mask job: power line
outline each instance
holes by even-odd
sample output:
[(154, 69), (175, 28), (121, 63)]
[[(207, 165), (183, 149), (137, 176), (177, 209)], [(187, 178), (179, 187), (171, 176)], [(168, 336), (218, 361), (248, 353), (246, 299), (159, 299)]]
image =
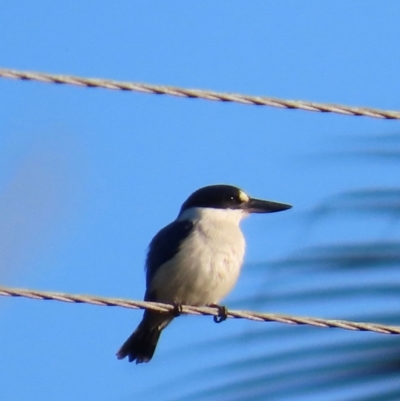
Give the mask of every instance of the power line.
[(131, 82), (118, 81), (114, 80), (81, 77), (77, 76), (53, 74), (26, 71), (22, 71), (0, 68), (0, 78), (40, 81), (41, 82), (60, 84), (66, 84), (87, 87), (95, 87), (107, 89), (131, 91), (162, 95), (160, 94), (189, 98), (199, 98), (208, 100), (239, 103), (251, 105), (266, 106), (289, 109), (297, 109), (318, 112), (327, 112), (355, 116), (364, 116), (373, 118), (388, 119), (400, 119), (400, 111), (395, 111), (364, 107), (355, 107), (343, 105), (312, 102), (296, 100), (288, 100), (262, 96), (255, 96), (231, 93), (225, 93), (206, 90), (182, 88), (178, 87)]
[[(249, 320), (267, 322), (276, 322), (295, 325), (308, 325), (327, 328), (337, 328), (355, 331), (367, 331), (385, 334), (400, 334), (400, 326), (394, 326), (372, 323), (358, 322), (295, 316), (271, 313), (263, 313), (250, 311), (228, 310), (226, 312), (228, 318), (248, 319)], [(61, 293), (4, 287), (0, 287), (0, 296), (22, 297), (40, 300), (53, 300), (70, 303), (83, 303), (104, 306), (114, 306), (135, 309), (147, 309), (162, 312), (172, 311), (177, 307), (169, 304), (150, 302), (86, 295)], [(219, 312), (217, 308), (213, 307), (199, 307), (182, 305), (182, 314), (218, 316)]]

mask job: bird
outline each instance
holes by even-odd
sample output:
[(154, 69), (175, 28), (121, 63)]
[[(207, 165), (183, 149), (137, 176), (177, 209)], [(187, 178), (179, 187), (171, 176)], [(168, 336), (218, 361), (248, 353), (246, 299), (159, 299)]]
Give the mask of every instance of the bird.
[(219, 308), (219, 322), (225, 319), (226, 308), (219, 306), (219, 302), (232, 290), (239, 276), (245, 252), (245, 239), (239, 225), (242, 219), (253, 213), (272, 213), (289, 209), (293, 206), (287, 204), (253, 198), (236, 186), (220, 184), (202, 187), (191, 194), (182, 205), (176, 219), (158, 232), (151, 241), (148, 250), (146, 262), (146, 288), (144, 300), (173, 304), (176, 309), (168, 312), (145, 310), (142, 320), (136, 329), (120, 348), (116, 354), (118, 359), (123, 359), (128, 356), (129, 362), (146, 363), (152, 359), (161, 333), (179, 313), (181, 305), (202, 306), (215, 306)]

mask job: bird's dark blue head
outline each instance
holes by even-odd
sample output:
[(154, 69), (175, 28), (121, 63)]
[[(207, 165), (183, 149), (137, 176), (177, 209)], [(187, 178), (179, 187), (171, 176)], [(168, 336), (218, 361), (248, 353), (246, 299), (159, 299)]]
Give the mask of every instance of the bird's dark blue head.
[(181, 207), (180, 214), (191, 208), (204, 208), (227, 209), (241, 209), (250, 213), (268, 213), (282, 211), (291, 208), (291, 205), (264, 200), (255, 199), (250, 197), (242, 189), (229, 185), (211, 185), (199, 189), (190, 195)]

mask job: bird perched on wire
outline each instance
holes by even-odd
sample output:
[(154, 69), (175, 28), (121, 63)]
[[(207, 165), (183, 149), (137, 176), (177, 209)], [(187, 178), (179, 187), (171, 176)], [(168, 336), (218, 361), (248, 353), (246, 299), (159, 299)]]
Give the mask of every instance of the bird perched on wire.
[(191, 194), (183, 204), (176, 219), (157, 233), (150, 243), (146, 264), (146, 290), (144, 300), (174, 304), (176, 307), (174, 312), (158, 312), (146, 310), (138, 327), (117, 352), (118, 360), (128, 356), (130, 362), (134, 361), (138, 363), (149, 362), (153, 356), (162, 330), (179, 314), (179, 306), (185, 304), (195, 306), (213, 305), (219, 307), (219, 321), (224, 320), (224, 308), (217, 305), (231, 290), (236, 282), (242, 265), (245, 249), (245, 240), (239, 225), (242, 219), (252, 213), (271, 213), (290, 209), (291, 205), (252, 198), (239, 188), (228, 185), (214, 185), (201, 188)]

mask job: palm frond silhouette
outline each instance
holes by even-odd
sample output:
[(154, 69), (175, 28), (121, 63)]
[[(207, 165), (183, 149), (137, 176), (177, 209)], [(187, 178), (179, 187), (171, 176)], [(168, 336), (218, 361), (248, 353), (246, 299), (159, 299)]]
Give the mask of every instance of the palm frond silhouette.
[[(278, 261), (261, 264), (256, 270), (274, 271), (263, 282), (265, 290), (235, 300), (235, 307), (252, 305), (264, 310), (315, 316), (318, 310), (320, 316), (400, 325), (400, 241), (397, 230), (400, 214), (400, 186), (373, 186), (349, 189), (317, 201), (300, 229), (311, 230), (321, 224), (325, 227), (331, 222), (343, 221), (343, 226), (360, 223), (363, 228), (370, 221), (383, 220), (389, 229), (382, 232), (361, 233), (350, 240), (319, 243), (318, 238), (314, 238), (311, 245), (304, 246)], [(368, 333), (355, 333), (329, 329), (323, 330), (304, 327), (292, 327), (281, 325), (253, 325), (247, 325), (243, 332), (215, 342), (215, 347), (231, 347), (234, 358), (208, 368), (204, 377), (213, 378), (212, 385), (205, 383), (201, 390), (189, 391), (190, 383), (195, 383), (198, 372), (188, 374), (185, 389), (177, 399), (182, 400), (294, 400), (354, 400), (367, 401), (400, 400), (400, 337)], [(359, 156), (368, 161), (385, 159), (389, 171), (396, 167), (400, 172), (400, 137), (392, 135), (379, 140), (372, 140), (372, 148), (355, 149), (344, 154), (353, 158)], [(330, 316), (324, 315), (324, 311), (329, 311)]]

